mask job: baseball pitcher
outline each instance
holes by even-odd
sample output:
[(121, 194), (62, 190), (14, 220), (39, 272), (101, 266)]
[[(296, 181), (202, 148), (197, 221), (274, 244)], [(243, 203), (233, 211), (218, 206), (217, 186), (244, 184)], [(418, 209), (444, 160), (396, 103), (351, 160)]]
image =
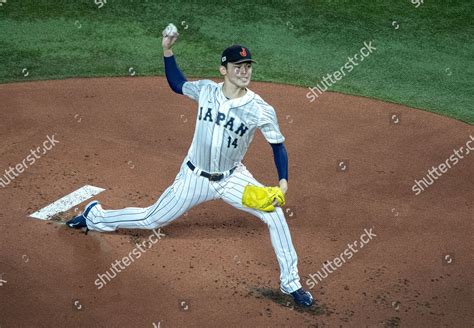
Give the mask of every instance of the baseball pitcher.
[[(218, 83), (208, 80), (188, 81), (177, 66), (172, 48), (179, 36), (175, 27), (171, 23), (163, 33), (162, 43), (166, 76), (171, 89), (176, 93), (189, 97), (197, 103), (194, 137), (188, 152), (173, 183), (163, 193), (156, 203), (146, 208), (128, 208), (117, 210), (104, 210), (99, 202), (95, 201), (88, 204), (83, 213), (67, 222), (68, 227), (79, 229), (84, 228), (96, 231), (113, 231), (120, 228), (129, 229), (155, 229), (170, 223), (198, 204), (215, 199), (220, 199), (238, 209), (256, 216), (268, 226), (272, 245), (280, 268), (280, 288), (283, 293), (291, 295), (296, 304), (307, 307), (313, 304), (312, 294), (302, 288), (297, 267), (297, 257), (283, 210), (285, 195), (288, 189), (288, 159), (284, 143), (285, 139), (280, 130), (274, 108), (265, 102), (260, 96), (248, 89), (251, 80), (253, 60), (249, 49), (240, 45), (234, 45), (225, 49), (220, 58), (220, 73), (225, 81)], [(280, 185), (276, 187), (266, 187), (257, 181), (242, 162), (258, 128), (272, 148)]]

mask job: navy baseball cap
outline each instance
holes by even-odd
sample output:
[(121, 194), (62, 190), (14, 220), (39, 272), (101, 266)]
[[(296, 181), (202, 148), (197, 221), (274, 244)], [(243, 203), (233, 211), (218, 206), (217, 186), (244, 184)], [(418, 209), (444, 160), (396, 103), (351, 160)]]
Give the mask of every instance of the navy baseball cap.
[(229, 47), (224, 50), (221, 57), (221, 65), (224, 66), (228, 63), (236, 63), (236, 64), (244, 62), (252, 62), (256, 63), (256, 61), (251, 58), (251, 54), (249, 49), (241, 45), (236, 44)]

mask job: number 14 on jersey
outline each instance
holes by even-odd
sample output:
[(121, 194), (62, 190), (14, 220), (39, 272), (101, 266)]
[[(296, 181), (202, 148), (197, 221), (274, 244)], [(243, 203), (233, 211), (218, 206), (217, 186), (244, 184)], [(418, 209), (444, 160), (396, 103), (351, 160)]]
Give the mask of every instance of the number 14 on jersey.
[(233, 142), (232, 139), (229, 135), (227, 141), (227, 146), (229, 149), (232, 144), (235, 147), (233, 148), (237, 148), (238, 144), (237, 143), (238, 138), (233, 139)]

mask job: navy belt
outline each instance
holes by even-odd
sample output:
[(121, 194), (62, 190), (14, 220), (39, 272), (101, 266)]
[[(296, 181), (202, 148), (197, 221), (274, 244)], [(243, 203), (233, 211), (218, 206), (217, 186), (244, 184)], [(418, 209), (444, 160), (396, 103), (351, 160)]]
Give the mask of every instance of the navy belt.
[[(210, 173), (203, 171), (201, 171), (200, 176), (201, 176), (205, 177), (211, 181), (219, 181), (223, 179), (224, 177), (224, 173)], [(192, 170), (190, 171), (194, 171), (196, 167), (190, 162), (192, 161), (187, 161), (187, 166)], [(236, 168), (235, 166), (234, 168), (230, 169), (229, 172), (231, 175)]]

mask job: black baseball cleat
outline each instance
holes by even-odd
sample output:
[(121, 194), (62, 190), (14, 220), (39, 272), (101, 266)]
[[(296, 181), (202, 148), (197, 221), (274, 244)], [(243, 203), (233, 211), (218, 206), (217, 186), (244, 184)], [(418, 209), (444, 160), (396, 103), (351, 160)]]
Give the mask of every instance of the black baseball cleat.
[(281, 290), (284, 294), (291, 295), (293, 298), (295, 303), (298, 305), (305, 307), (310, 307), (313, 303), (313, 298), (310, 292), (306, 291), (302, 288), (299, 289), (291, 293), (288, 293), (281, 289)]
[(87, 228), (86, 219), (87, 216), (91, 209), (99, 203), (97, 201), (93, 201), (87, 205), (83, 213), (77, 216), (66, 222), (66, 224), (68, 227), (76, 229)]

